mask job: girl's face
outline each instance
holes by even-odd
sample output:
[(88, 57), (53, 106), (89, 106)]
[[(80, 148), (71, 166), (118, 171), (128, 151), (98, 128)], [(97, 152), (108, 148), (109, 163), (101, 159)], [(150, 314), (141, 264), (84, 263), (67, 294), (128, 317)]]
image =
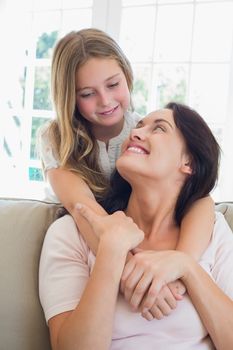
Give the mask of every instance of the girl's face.
[(99, 58), (90, 58), (84, 65), (79, 68), (76, 74), (76, 100), (78, 108), (83, 117), (92, 123), (92, 130), (95, 136), (100, 129), (104, 132), (108, 133), (110, 128), (118, 128), (123, 125), (123, 117), (130, 104), (130, 94), (125, 76), (117, 61), (113, 59)]
[(188, 153), (187, 154), (184, 138), (175, 124), (172, 111), (168, 109), (164, 109), (151, 113), (137, 124), (137, 127), (131, 131), (129, 138), (125, 141), (122, 147), (122, 155), (117, 161), (117, 168), (122, 176), (128, 180), (131, 184), (131, 179), (134, 179), (136, 173), (143, 176), (143, 178), (160, 179), (158, 180), (174, 179), (183, 181), (184, 177), (191, 173), (190, 161)]

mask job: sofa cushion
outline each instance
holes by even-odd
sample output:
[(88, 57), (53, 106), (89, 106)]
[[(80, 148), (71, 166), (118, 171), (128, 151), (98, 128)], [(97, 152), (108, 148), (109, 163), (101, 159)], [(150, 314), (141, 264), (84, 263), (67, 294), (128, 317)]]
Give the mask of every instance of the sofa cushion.
[(44, 236), (48, 227), (54, 219), (57, 205), (33, 200), (6, 199), (0, 199), (0, 306), (0, 349), (5, 350), (45, 350), (50, 349), (48, 329), (46, 325), (43, 312), (38, 297), (38, 267), (40, 254)]

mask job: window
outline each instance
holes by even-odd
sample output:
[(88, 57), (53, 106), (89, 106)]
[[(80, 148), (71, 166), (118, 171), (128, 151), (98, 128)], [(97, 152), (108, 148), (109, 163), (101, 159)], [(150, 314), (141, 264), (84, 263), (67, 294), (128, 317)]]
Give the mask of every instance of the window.
[(92, 25), (92, 0), (75, 0), (57, 1), (52, 0), (30, 1), (25, 0), (18, 3), (12, 0), (6, 0), (3, 4), (1, 9), (1, 33), (7, 33), (3, 41), (4, 45), (2, 49), (3, 55), (1, 59), (1, 81), (0, 85), (1, 103), (1, 136), (2, 156), (0, 160), (3, 178), (3, 182), (0, 186), (1, 194), (13, 196), (33, 197), (37, 198), (43, 196), (43, 179), (40, 161), (36, 152), (36, 136), (38, 128), (54, 115), (50, 95), (50, 71), (52, 50), (57, 40), (71, 30), (78, 30)]
[(4, 0), (0, 6), (0, 32), (2, 48), (0, 71), (1, 75), (0, 88), (0, 164), (2, 171), (2, 180), (0, 186), (0, 195), (42, 198), (44, 186), (40, 161), (36, 153), (36, 135), (38, 127), (54, 116), (50, 95), (50, 71), (52, 50), (57, 40), (69, 31), (92, 26), (105, 30), (117, 40), (132, 63), (135, 78), (133, 97), (135, 109), (143, 115), (155, 108), (159, 108), (172, 99), (193, 106), (206, 120), (219, 140), (223, 151), (219, 185), (214, 194), (215, 200), (233, 200), (233, 163), (232, 159), (233, 107), (233, 0), (121, 0), (23, 0), (19, 2)]

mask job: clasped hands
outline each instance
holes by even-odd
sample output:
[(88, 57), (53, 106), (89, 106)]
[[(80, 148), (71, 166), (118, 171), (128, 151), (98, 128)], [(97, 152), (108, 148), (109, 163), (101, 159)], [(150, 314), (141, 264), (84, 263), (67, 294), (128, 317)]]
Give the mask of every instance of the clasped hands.
[(144, 234), (133, 221), (122, 212), (119, 211), (111, 215), (104, 216), (99, 216), (86, 206), (82, 204), (77, 204), (76, 207), (80, 213), (90, 224), (95, 234), (99, 237), (105, 234), (110, 239), (113, 246), (121, 244), (123, 250), (127, 247), (128, 254), (126, 263), (122, 275), (120, 285), (120, 290), (135, 312), (141, 312), (141, 315), (148, 320), (157, 319), (161, 319), (165, 316), (167, 316), (177, 307), (177, 301), (182, 300), (182, 296), (186, 290), (185, 286), (179, 279), (182, 274), (179, 268), (181, 265), (179, 256), (174, 255), (175, 251), (162, 251), (142, 250), (137, 248), (138, 244), (143, 240)]
[[(137, 248), (133, 250), (133, 255), (128, 260), (123, 271), (120, 285), (120, 289), (125, 298), (129, 303), (133, 310), (141, 312), (142, 316), (148, 320), (155, 318), (159, 320), (168, 315), (177, 307), (177, 301), (182, 300), (182, 297), (186, 290), (184, 284), (174, 276), (174, 281), (166, 283), (166, 276), (163, 277), (163, 270), (165, 266), (158, 266), (164, 262), (162, 262), (164, 255), (158, 256), (159, 252), (148, 250), (142, 250)], [(166, 254), (169, 254), (170, 252), (166, 250)]]

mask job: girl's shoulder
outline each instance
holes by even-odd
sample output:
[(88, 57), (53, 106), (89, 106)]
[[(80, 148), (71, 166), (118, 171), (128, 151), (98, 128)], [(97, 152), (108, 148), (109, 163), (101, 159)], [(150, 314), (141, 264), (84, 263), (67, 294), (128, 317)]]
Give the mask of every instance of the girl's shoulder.
[(125, 120), (130, 123), (136, 125), (142, 118), (141, 114), (140, 116), (136, 111), (127, 111), (125, 114)]

